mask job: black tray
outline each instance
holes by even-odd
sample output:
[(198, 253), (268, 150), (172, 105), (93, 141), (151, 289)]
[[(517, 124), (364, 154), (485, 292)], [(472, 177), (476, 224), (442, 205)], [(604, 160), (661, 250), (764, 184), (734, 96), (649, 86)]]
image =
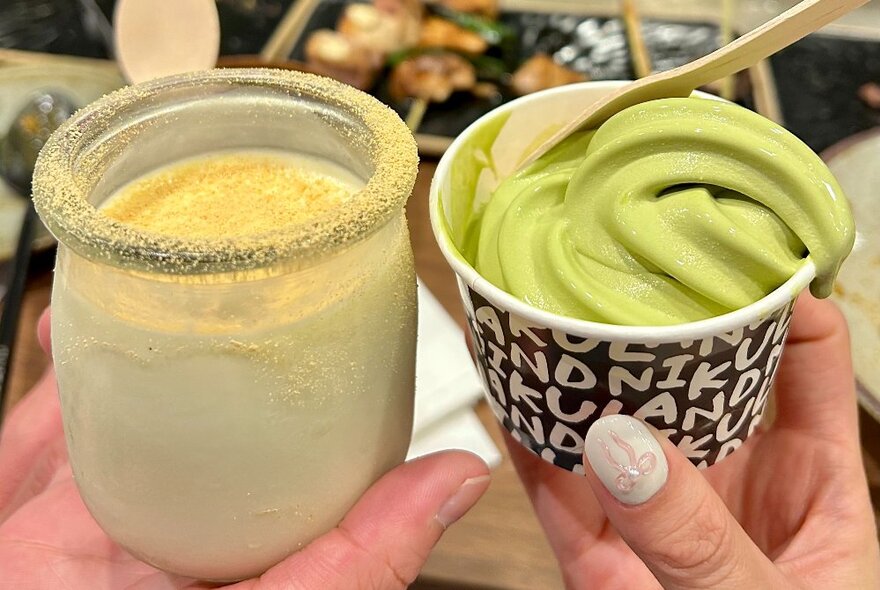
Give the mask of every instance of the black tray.
[[(550, 53), (556, 60), (594, 80), (611, 80), (632, 79), (634, 74), (623, 21), (615, 17), (518, 10), (502, 10), (499, 20), (511, 28), (518, 43), (513, 56), (517, 64), (538, 52)], [(716, 49), (720, 41), (720, 30), (717, 25), (705, 22), (670, 22), (644, 19), (643, 36), (655, 68), (666, 70), (691, 61)], [(514, 98), (508, 91), (495, 100), (479, 99), (467, 93), (455, 94), (447, 103), (430, 105), (416, 133), (422, 153), (439, 156), (454, 138), (473, 122), (494, 108)], [(323, 0), (309, 13), (293, 47), (290, 58), (305, 61), (304, 48), (310, 32), (324, 28), (333, 29), (345, 6), (354, 0)], [(394, 101), (387, 93), (385, 77), (381, 76), (370, 92), (406, 118), (411, 103)], [(740, 91), (736, 101), (749, 108), (755, 108), (748, 82), (736, 85)]]
[(857, 96), (858, 87), (867, 82), (880, 82), (880, 42), (814, 34), (779, 52), (770, 59), (784, 125), (815, 151), (820, 152), (845, 138), (880, 124), (880, 111), (869, 108)]

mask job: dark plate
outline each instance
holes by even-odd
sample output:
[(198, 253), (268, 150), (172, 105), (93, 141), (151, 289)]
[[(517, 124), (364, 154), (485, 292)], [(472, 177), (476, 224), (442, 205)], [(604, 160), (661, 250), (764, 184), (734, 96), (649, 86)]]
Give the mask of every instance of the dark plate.
[(880, 42), (814, 34), (774, 55), (770, 60), (785, 126), (818, 153), (841, 140), (855, 134), (880, 125), (880, 111), (869, 108), (857, 97), (858, 87), (867, 82), (880, 82)]
[[(634, 75), (623, 20), (616, 18), (508, 10), (501, 13), (499, 20), (511, 28), (517, 43), (508, 56), (495, 49), (490, 55), (511, 61), (517, 65), (536, 53), (543, 52), (554, 56), (556, 61), (595, 80), (611, 80), (632, 79)], [(644, 20), (643, 35), (653, 63), (657, 69), (665, 70), (687, 63), (712, 51), (720, 45), (720, 27), (710, 23), (680, 23)], [(423, 153), (442, 154), (443, 142), (422, 142), (425, 137), (451, 140), (477, 119), (499, 105), (516, 97), (505, 90), (496, 100), (479, 99), (467, 93), (459, 93), (443, 104), (431, 103), (417, 131)], [(323, 28), (333, 29), (342, 11), (353, 0), (326, 0), (317, 5), (309, 16), (301, 34), (297, 39), (290, 58), (303, 61), (305, 42), (311, 32)], [(381, 76), (370, 92), (405, 117), (410, 107), (409, 102), (395, 102), (387, 93), (385, 76)], [(741, 85), (744, 90), (736, 101), (750, 108), (755, 106), (746, 83)]]
[(880, 226), (880, 202), (876, 191), (880, 158), (880, 110), (869, 108), (857, 95), (859, 87), (868, 82), (880, 83), (880, 41), (814, 34), (783, 50), (770, 59), (780, 109), (785, 126), (825, 158), (850, 200), (857, 226), (857, 245), (841, 270), (834, 296), (849, 321), (852, 334), (854, 363), (858, 381), (857, 390), (861, 404), (876, 420), (880, 421), (880, 375), (876, 363), (880, 330), (880, 306), (877, 302), (877, 285), (880, 274), (880, 240), (875, 230)]

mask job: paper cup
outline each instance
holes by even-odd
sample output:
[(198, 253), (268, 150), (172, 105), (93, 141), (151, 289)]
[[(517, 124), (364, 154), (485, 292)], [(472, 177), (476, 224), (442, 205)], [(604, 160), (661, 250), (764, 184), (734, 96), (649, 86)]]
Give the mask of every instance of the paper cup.
[(635, 415), (663, 432), (695, 464), (702, 468), (715, 464), (739, 447), (760, 423), (787, 334), (795, 299), (814, 277), (815, 269), (809, 258), (791, 279), (756, 303), (716, 318), (672, 326), (654, 327), (619, 326), (573, 319), (538, 310), (496, 287), (480, 276), (460, 253), (469, 223), (500, 181), (512, 172), (528, 148), (542, 141), (591, 102), (614, 90), (621, 82), (589, 82), (545, 91), (513, 101), (485, 115), (456, 139), (439, 163), (431, 188), (430, 209), (433, 231), (445, 257), (455, 272), (477, 354), (477, 364), (489, 403), (498, 419), (517, 441), (547, 461), (570, 471), (583, 472), (583, 440), (592, 423), (606, 414)]

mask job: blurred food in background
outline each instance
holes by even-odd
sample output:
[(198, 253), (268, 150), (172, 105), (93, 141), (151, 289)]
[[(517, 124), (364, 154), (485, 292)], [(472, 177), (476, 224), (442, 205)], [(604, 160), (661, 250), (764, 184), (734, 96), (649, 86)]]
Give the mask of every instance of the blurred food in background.
[[(86, 57), (112, 58), (112, 33), (110, 24), (116, 0), (0, 0), (0, 48), (9, 48)], [(221, 51), (222, 55), (255, 54), (259, 52), (294, 0), (216, 0), (222, 32)]]
[(441, 0), (428, 4), (418, 0), (377, 0), (372, 3), (342, 3), (334, 28), (321, 28), (308, 32), (305, 47), (305, 60), (314, 69), (370, 91), (382, 74), (392, 99), (399, 102), (409, 98), (441, 103), (447, 101), (455, 92), (469, 92), (481, 97), (490, 97), (498, 93), (497, 85), (508, 70), (506, 64), (513, 63), (513, 31), (493, 18), (499, 13), (496, 0)]
[[(509, 0), (217, 0), (221, 30), (221, 66), (251, 66), (260, 64), (258, 55), (292, 12), (304, 19), (291, 42), (292, 52), (274, 56), (270, 65), (319, 72), (368, 91), (397, 110), (424, 137), (452, 138), (483, 114), (512, 98), (547, 88), (580, 81), (626, 79), (635, 77), (626, 31), (615, 0), (611, 0), (602, 15), (564, 13), (558, 10), (582, 10), (579, 2), (547, 4)], [(0, 4), (0, 47), (112, 59), (112, 36), (109, 27), (116, 0), (3, 0)], [(654, 69), (668, 69), (709, 53), (720, 45), (720, 29), (716, 22), (671, 22), (646, 19), (641, 22), (642, 35)], [(749, 88), (745, 88), (738, 100), (749, 105)], [(442, 153), (442, 143), (426, 153)]]
[[(634, 79), (633, 59), (622, 15), (614, 13), (616, 2), (610, 2), (611, 14), (595, 15), (558, 12), (567, 6), (559, 2), (543, 11), (540, 4), (490, 0), (322, 0), (309, 9), (289, 58), (305, 62), (308, 69), (329, 75), (373, 94), (396, 109), (421, 136), (453, 138), (480, 116), (498, 105), (523, 95), (561, 85), (590, 80)], [(706, 22), (673, 22), (645, 19), (639, 23), (650, 63), (657, 70), (670, 69), (706, 55), (721, 45), (719, 24)], [(747, 84), (737, 97), (744, 105), (752, 107)]]
[[(633, 54), (620, 0), (553, 2), (507, 0), (216, 0), (221, 24), (221, 66), (261, 66), (260, 53), (291, 13), (298, 12), (296, 25), (268, 66), (321, 72), (370, 92), (415, 124), (424, 153), (439, 154), (457, 134), (486, 112), (516, 97), (550, 87), (586, 80), (634, 79)], [(815, 150), (821, 150), (846, 137), (880, 123), (880, 44), (877, 40), (815, 34), (773, 57), (763, 73), (739, 75), (730, 95), (737, 102), (782, 122)], [(0, 48), (112, 59), (109, 24), (116, 0), (0, 0)], [(686, 0), (664, 1), (635, 0), (642, 17), (638, 25), (652, 70), (667, 70), (706, 55), (722, 44), (723, 17), (720, 1), (715, 6)], [(785, 7), (775, 0), (764, 14), (737, 18), (731, 27), (754, 26)], [(757, 10), (755, 3), (739, 2), (737, 6), (746, 16)], [(720, 94), (723, 86), (719, 83), (703, 89)], [(766, 109), (770, 103), (785, 119)]]
[(524, 62), (511, 77), (511, 87), (517, 95), (524, 95), (548, 88), (578, 82), (587, 81), (587, 76), (560, 65), (545, 53), (539, 53)]
[[(592, 79), (624, 79), (633, 77), (632, 64), (623, 26), (619, 18), (580, 17), (575, 15), (500, 11), (496, 0), (439, 0), (432, 2), (417, 0), (377, 0), (373, 2), (325, 2), (315, 13), (329, 13), (335, 5), (338, 14), (334, 28), (312, 28), (320, 21), (326, 21), (326, 14), (315, 14), (314, 25), (307, 27), (304, 57), (310, 65), (331, 75), (357, 81), (362, 89), (369, 90), (383, 72), (393, 81), (393, 98), (414, 97), (442, 102), (450, 97), (447, 92), (435, 92), (436, 86), (404, 83), (417, 75), (435, 80), (445, 74), (457, 80), (447, 85), (459, 91), (472, 91), (478, 79), (495, 84), (517, 96), (564, 84)], [(646, 21), (642, 24), (645, 41), (657, 70), (670, 69), (707, 54), (719, 46), (719, 27), (706, 24), (683, 24)], [(476, 80), (466, 86), (463, 81), (471, 76)], [(462, 60), (471, 63), (471, 68), (464, 67)]]

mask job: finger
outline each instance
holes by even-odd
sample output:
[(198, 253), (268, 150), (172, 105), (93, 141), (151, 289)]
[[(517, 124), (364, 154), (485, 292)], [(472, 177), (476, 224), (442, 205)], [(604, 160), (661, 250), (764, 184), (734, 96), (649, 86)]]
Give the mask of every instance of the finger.
[[(60, 407), (54, 373), (50, 366), (32, 389), (13, 407), (0, 427), (0, 443), (4, 447), (13, 447), (30, 444), (47, 436), (53, 436), (61, 431)], [(37, 334), (41, 345), (48, 353), (49, 345), (49, 308), (45, 308), (37, 323)], [(32, 441), (26, 444), (23, 439)]]
[[(66, 463), (67, 453), (64, 441), (60, 409), (54, 372), (50, 367), (30, 392), (21, 399), (10, 412), (0, 429), (0, 522), (4, 521), (9, 515), (30, 499), (41, 492), (49, 483), (60, 465)], [(47, 307), (38, 321), (37, 332), (41, 345), (48, 353), (49, 315)]]
[(503, 433), (511, 458), (541, 524), (555, 553), (563, 563), (579, 558), (575, 551), (579, 552), (589, 545), (589, 540), (584, 539), (584, 534), (596, 536), (601, 532), (605, 516), (592, 491), (584, 485), (581, 476), (552, 465), (525, 448), (505, 431)]
[(784, 587), (782, 578), (771, 562), (752, 542), (708, 483), (690, 462), (663, 437), (658, 437), (640, 421), (628, 416), (608, 416), (597, 421), (589, 430), (585, 442), (585, 462), (591, 467), (585, 470), (589, 483), (612, 525), (667, 590), (765, 588)]
[(487, 466), (476, 456), (466, 452), (451, 451), (428, 456), (402, 465), (389, 472), (368, 490), (337, 527), (262, 575), (257, 587), (261, 590), (286, 590), (293, 588), (349, 589), (359, 587), (382, 588), (405, 588), (416, 578), (430, 551), (446, 529), (472, 507), (488, 487), (490, 480)]
[(51, 345), (50, 330), (51, 308), (46, 306), (39, 319), (37, 325), (37, 330), (38, 342), (45, 353), (51, 357)]
[(66, 461), (66, 447), (64, 443), (60, 409), (53, 370), (49, 369), (37, 384), (13, 409), (7, 417), (0, 432), (0, 522), (26, 501), (41, 491), (50, 480), (58, 466)]
[(478, 360), (474, 344), (473, 337), (469, 329), (464, 331), (466, 345), (467, 349), (475, 366), (478, 364)]
[(776, 426), (800, 430), (819, 439), (841, 441), (852, 447), (858, 446), (858, 422), (854, 380), (850, 351), (849, 335), (845, 319), (833, 303), (804, 294), (800, 297), (795, 309), (789, 336), (776, 379), (777, 413)]
[(592, 490), (583, 484), (583, 477), (550, 464), (525, 448), (504, 431), (504, 436), (511, 458), (527, 492), (539, 521), (558, 560), (567, 587), (624, 588), (652, 588), (656, 586), (652, 575), (640, 564), (631, 563), (621, 566), (624, 555), (632, 558), (631, 553), (616, 533), (609, 527), (607, 519)]

